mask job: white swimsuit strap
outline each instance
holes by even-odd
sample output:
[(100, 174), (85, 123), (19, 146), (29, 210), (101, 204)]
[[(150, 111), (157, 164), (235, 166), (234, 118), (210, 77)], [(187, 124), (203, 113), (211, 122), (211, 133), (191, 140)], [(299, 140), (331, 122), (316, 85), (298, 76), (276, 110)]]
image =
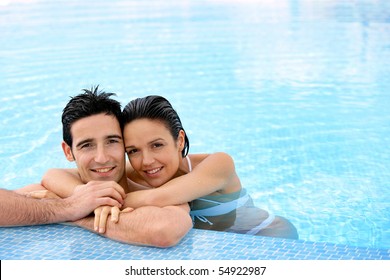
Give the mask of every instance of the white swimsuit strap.
[[(245, 195), (242, 196), (236, 199), (227, 202), (223, 202), (209, 201), (211, 202), (218, 203), (217, 205), (207, 208), (196, 210), (194, 210), (190, 211), (190, 215), (194, 217), (201, 216), (218, 216), (226, 214), (232, 211), (245, 205), (247, 201), (248, 201), (250, 197), (246, 192)], [(201, 198), (197, 200), (208, 201), (206, 200)]]
[(187, 161), (189, 168), (189, 172), (193, 171), (192, 170), (192, 167), (191, 162), (188, 156), (184, 157), (188, 160)]
[(246, 234), (256, 235), (258, 232), (264, 229), (270, 225), (275, 219), (275, 215), (269, 212), (268, 213), (269, 215), (264, 221), (254, 228), (248, 231)]

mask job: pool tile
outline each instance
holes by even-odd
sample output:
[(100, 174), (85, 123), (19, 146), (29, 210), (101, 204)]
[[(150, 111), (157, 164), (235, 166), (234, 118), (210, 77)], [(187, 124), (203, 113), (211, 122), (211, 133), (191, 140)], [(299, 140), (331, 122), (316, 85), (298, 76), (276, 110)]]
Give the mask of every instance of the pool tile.
[(390, 249), (364, 248), (326, 243), (297, 240), (291, 240), (203, 230), (192, 229), (188, 234), (177, 246), (165, 249), (152, 247), (130, 245), (114, 241), (83, 229), (59, 224), (21, 227), (0, 228), (0, 259), (5, 260), (80, 260), (84, 259), (95, 260), (122, 260), (126, 259), (141, 260), (253, 260), (261, 259), (268, 260), (382, 260), (390, 260)]

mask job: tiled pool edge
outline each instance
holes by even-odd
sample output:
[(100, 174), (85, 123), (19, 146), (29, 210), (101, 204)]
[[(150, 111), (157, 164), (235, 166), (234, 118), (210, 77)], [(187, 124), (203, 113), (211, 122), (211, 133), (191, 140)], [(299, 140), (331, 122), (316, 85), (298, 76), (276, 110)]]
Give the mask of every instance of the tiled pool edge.
[(57, 224), (53, 225), (22, 227), (0, 228), (0, 260), (7, 260), (134, 260), (255, 260), (259, 259), (266, 260), (390, 260), (390, 249), (361, 248), (334, 244), (253, 236), (238, 234), (193, 229), (188, 234), (177, 246), (165, 249), (150, 247), (136, 246), (120, 243), (79, 228)]

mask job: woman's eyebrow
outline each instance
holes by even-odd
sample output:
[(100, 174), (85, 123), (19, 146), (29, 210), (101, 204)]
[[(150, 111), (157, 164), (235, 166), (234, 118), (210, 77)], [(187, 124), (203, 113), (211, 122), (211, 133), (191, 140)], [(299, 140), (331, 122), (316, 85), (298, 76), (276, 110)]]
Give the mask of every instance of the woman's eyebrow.
[(151, 144), (158, 141), (166, 141), (162, 138), (156, 138), (156, 139), (149, 141), (148, 144)]
[[(155, 139), (154, 139), (148, 142), (147, 144), (149, 145), (155, 142), (160, 141), (166, 141), (162, 138), (157, 138)], [(125, 149), (136, 148), (134, 145), (128, 145), (130, 146), (125, 146)]]

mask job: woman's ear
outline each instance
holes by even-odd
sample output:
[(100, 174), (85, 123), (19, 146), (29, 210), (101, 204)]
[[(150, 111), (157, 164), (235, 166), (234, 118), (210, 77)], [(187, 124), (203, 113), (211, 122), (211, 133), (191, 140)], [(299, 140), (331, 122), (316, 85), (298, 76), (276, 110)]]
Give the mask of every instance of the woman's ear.
[(185, 132), (182, 130), (180, 130), (177, 140), (177, 143), (180, 150), (181, 152), (184, 148), (185, 142)]
[(73, 161), (75, 160), (70, 146), (63, 141), (62, 142), (62, 148), (66, 158), (67, 158), (67, 160), (72, 162)]

